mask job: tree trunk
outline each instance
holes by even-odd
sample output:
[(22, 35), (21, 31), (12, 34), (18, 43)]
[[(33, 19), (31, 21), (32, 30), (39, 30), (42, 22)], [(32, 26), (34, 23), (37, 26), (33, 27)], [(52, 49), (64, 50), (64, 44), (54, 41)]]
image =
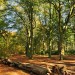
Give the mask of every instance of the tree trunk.
[(29, 22), (30, 20), (30, 57), (28, 58), (32, 59), (33, 51), (33, 4), (31, 7), (30, 17)]
[(26, 29), (26, 37), (27, 35), (26, 40), (26, 56), (29, 57), (29, 35), (27, 27)]
[(74, 33), (74, 51), (75, 49), (75, 31)]
[(58, 46), (59, 56), (59, 60), (62, 60), (63, 56), (62, 58), (62, 49), (63, 37), (62, 29), (61, 22), (61, 7), (60, 0), (59, 1), (59, 11), (58, 9), (59, 17), (59, 24), (58, 22), (59, 25), (58, 26), (59, 30), (58, 28), (59, 32), (58, 41)]
[(49, 50), (48, 55), (50, 59), (51, 57), (51, 48), (50, 44), (50, 40), (49, 38), (48, 47), (48, 52)]
[[(49, 28), (50, 32), (49, 30), (49, 36), (48, 47), (48, 55), (50, 59), (51, 57), (51, 45), (50, 47), (51, 41), (51, 31), (52, 27), (51, 29), (52, 25), (51, 20), (51, 3), (49, 4), (50, 6), (49, 13), (50, 21), (49, 25), (50, 23)], [(51, 26), (50, 26), (50, 25), (51, 25)]]

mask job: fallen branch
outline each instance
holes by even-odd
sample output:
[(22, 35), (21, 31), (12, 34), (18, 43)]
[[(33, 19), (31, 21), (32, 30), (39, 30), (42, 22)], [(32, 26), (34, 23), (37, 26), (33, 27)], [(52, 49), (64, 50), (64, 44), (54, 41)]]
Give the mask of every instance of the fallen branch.
[[(48, 65), (49, 66), (45, 68), (41, 66), (29, 63), (21, 64), (23, 63), (17, 62), (13, 62), (12, 60), (8, 59), (1, 59), (1, 62), (6, 65), (20, 69), (24, 71), (27, 71), (36, 75), (57, 75), (55, 74), (60, 75), (75, 75), (75, 72), (70, 70), (67, 70), (66, 66), (61, 64), (62, 65), (57, 64), (53, 64), (49, 63)], [(46, 65), (47, 65), (47, 64), (46, 63)]]
[(49, 73), (47, 69), (34, 64), (23, 64), (18, 62), (14, 62), (9, 59), (3, 59), (1, 60), (3, 64), (13, 67), (23, 70), (23, 71), (27, 71), (33, 73), (37, 75), (47, 75), (47, 73)]

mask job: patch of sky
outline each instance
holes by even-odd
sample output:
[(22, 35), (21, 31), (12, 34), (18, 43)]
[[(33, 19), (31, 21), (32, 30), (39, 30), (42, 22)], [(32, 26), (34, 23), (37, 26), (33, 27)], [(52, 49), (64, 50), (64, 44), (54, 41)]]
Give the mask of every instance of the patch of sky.
[(7, 31), (12, 32), (17, 32), (17, 29), (11, 28), (13, 29), (6, 29)]
[(14, 0), (16, 1), (12, 0), (8, 0), (8, 2), (7, 3), (12, 6), (14, 6), (18, 5), (17, 1), (19, 0)]
[(39, 17), (42, 24), (43, 25), (44, 25), (48, 24), (49, 18), (45, 16), (41, 13), (39, 13)]

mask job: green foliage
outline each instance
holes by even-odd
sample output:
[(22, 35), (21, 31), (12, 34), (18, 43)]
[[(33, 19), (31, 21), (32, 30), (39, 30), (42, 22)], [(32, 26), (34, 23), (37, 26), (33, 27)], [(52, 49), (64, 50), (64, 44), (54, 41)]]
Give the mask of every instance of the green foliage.
[[(65, 50), (65, 55), (75, 55), (75, 50), (67, 50), (66, 52)], [(58, 55), (59, 53), (59, 51), (57, 50), (52, 50), (51, 53), (53, 55)]]
[(64, 54), (69, 55), (75, 55), (75, 50), (69, 50), (64, 52), (66, 53)]
[(0, 20), (0, 30), (1, 30), (5, 29), (8, 25), (2, 20)]
[[(0, 56), (4, 56), (4, 57), (8, 56), (9, 53), (13, 54), (16, 53), (22, 54), (25, 53), (25, 48), (27, 44), (28, 49), (27, 52), (29, 49), (29, 54), (27, 55), (30, 55), (31, 49), (29, 47), (31, 43), (31, 37), (33, 37), (32, 39), (32, 43), (34, 51), (34, 53), (43, 55), (46, 54), (50, 53), (49, 51), (51, 50), (52, 50), (51, 53), (53, 55), (55, 55), (59, 54), (58, 47), (58, 41), (61, 41), (61, 42), (59, 43), (66, 45), (67, 42), (68, 47), (71, 42), (75, 47), (74, 41), (75, 43), (75, 26), (74, 28), (75, 23), (74, 12), (73, 7), (75, 7), (73, 0), (60, 0), (60, 8), (59, 5), (59, 0), (7, 0), (8, 6), (7, 4), (7, 9), (4, 8), (5, 10), (0, 10), (0, 38), (0, 48), (1, 48), (0, 52)], [(13, 36), (8, 33), (8, 28), (10, 32), (11, 31), (15, 31), (13, 30), (16, 29), (16, 33), (15, 36)], [(75, 51), (73, 50), (72, 50), (65, 51), (65, 54), (75, 54)], [(59, 17), (59, 10), (61, 13), (61, 18), (60, 18)], [(33, 35), (31, 35), (31, 31), (33, 30)], [(60, 24), (59, 26), (59, 19), (60, 19)], [(32, 28), (31, 30), (31, 25), (29, 24), (32, 24)], [(60, 35), (61, 35), (62, 39), (63, 40), (61, 40)], [(51, 49), (49, 50), (49, 46)], [(2, 34), (3, 36), (3, 37), (1, 36)], [(59, 31), (60, 28), (60, 33)], [(5, 0), (1, 0), (3, 1)], [(62, 33), (62, 35), (60, 34)], [(53, 42), (55, 43), (52, 43)], [(53, 49), (52, 48), (53, 46)]]
[(10, 56), (11, 54), (5, 49), (7, 48), (0, 48), (0, 58), (5, 58)]
[(58, 55), (59, 53), (59, 51), (57, 50), (52, 50), (51, 53), (53, 55)]
[(25, 52), (24, 50), (20, 50), (19, 52), (18, 50), (18, 54), (22, 55), (26, 53)]

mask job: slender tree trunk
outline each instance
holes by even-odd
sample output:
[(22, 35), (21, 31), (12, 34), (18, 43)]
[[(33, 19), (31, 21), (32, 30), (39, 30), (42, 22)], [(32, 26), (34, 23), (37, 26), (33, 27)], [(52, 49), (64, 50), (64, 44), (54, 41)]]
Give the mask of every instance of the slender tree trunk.
[(62, 48), (63, 44), (62, 46), (63, 42), (63, 36), (62, 32), (61, 19), (61, 7), (60, 0), (59, 1), (59, 11), (58, 9), (59, 17), (59, 24), (58, 22), (59, 26), (58, 24), (59, 32), (59, 34), (58, 39), (59, 37), (58, 42), (58, 46), (59, 56), (59, 60), (63, 59), (62, 58)]
[(33, 27), (31, 22), (31, 27), (30, 32), (31, 36), (30, 34), (30, 46), (31, 44), (30, 49), (30, 54), (31, 54), (30, 58), (32, 58), (33, 50)]
[(53, 47), (54, 43), (52, 41), (51, 45), (51, 49), (54, 50), (54, 45)]
[(52, 28), (51, 17), (51, 3), (49, 4), (50, 6), (49, 13), (50, 21), (49, 25), (50, 23), (49, 28), (49, 36), (48, 47), (48, 55), (50, 59), (51, 57), (51, 45), (50, 47), (51, 41), (51, 28), (52, 30), (51, 26)]
[(75, 31), (74, 33), (74, 51), (75, 49)]
[[(75, 49), (75, 26), (74, 27), (73, 25), (73, 29), (74, 37), (74, 43), (73, 41), (74, 45), (74, 51)], [(75, 23), (74, 21), (74, 26), (75, 24)]]
[(27, 27), (26, 29), (26, 37), (27, 35), (26, 40), (26, 56), (29, 57), (29, 35)]
[(50, 59), (51, 57), (51, 51), (50, 40), (49, 41), (49, 47), (48, 48), (49, 52), (48, 55)]
[(32, 59), (33, 51), (33, 4), (31, 7), (30, 20), (30, 59)]
[(44, 43), (44, 39), (43, 42), (43, 54), (45, 55)]

